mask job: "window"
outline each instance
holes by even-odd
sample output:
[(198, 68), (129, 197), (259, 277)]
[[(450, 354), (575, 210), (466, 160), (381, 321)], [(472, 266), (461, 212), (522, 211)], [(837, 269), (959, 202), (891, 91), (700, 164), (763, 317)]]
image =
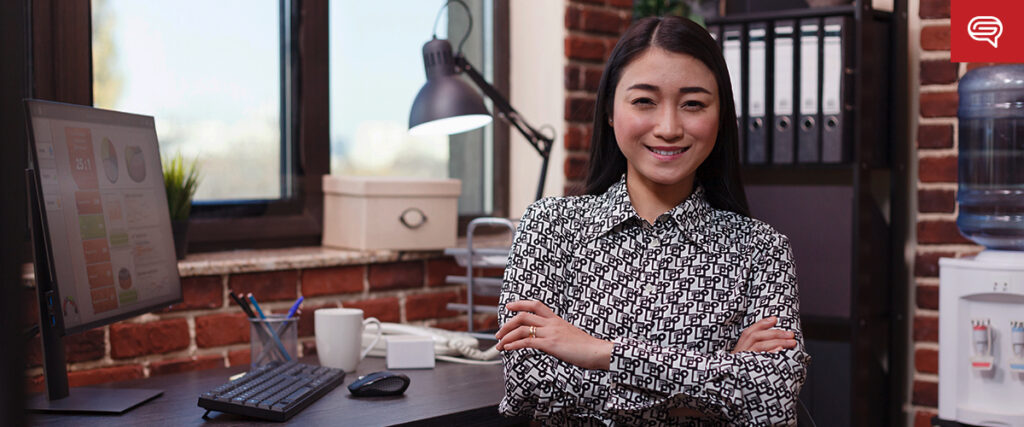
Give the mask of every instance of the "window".
[[(374, 2), (341, 1), (331, 2), (330, 15), (331, 174), (347, 175), (402, 176), (432, 178), (456, 177), (462, 180), (462, 194), (459, 201), (459, 212), (463, 215), (488, 215), (503, 209), (502, 201), (495, 202), (495, 124), (458, 135), (415, 137), (407, 133), (410, 108), (414, 99), (426, 80), (422, 59), (422, 48), (435, 32), (435, 17), (439, 18), (436, 26), (437, 38), (449, 39), (455, 51), (468, 28), (467, 11), (455, 3), (444, 9), (445, 0), (395, 0), (385, 8)], [(490, 0), (467, 0), (472, 16), (472, 28), (461, 50), (470, 62), (491, 82), (495, 81), (495, 3)]]
[(92, 0), (92, 47), (93, 103), (97, 107), (154, 116), (163, 157), (181, 152), (186, 158), (196, 158), (203, 176), (194, 199), (199, 203), (281, 199), (290, 196), (284, 177), (289, 174), (288, 165), (281, 162), (286, 140), (281, 124), (282, 108), (280, 6), (278, 0), (181, 0), (173, 2), (140, 2), (132, 0)]
[[(330, 68), (356, 60), (339, 55), (332, 64), (329, 25), (338, 13), (353, 15), (372, 4), (414, 38), (411, 58), (403, 53), (395, 70), (407, 70), (401, 78), (417, 80), (406, 105), (390, 105), (390, 119), (405, 125), (411, 100), (424, 80), (419, 50), (431, 34), (431, 26), (442, 1), (429, 1), (429, 8), (411, 0), (405, 6), (350, 0), (268, 0), (203, 2), (192, 0), (165, 5), (119, 0), (40, 0), (31, 2), (33, 97), (154, 115), (165, 154), (181, 153), (200, 157), (203, 177), (189, 231), (189, 250), (213, 250), (319, 244), (322, 225), (322, 175), (331, 172), (332, 143), (340, 157), (336, 163), (362, 168), (342, 153), (353, 148), (332, 135), (330, 109), (338, 102), (372, 102), (354, 98), (355, 91), (331, 100)], [(469, 215), (502, 214), (507, 210), (507, 126), (496, 122), (492, 128), (450, 138), (446, 156), (444, 144), (424, 145), (410, 163), (397, 163), (388, 169), (392, 174), (462, 177), (464, 200), (460, 201), (461, 231)], [(500, 91), (507, 93), (508, 0), (472, 0), (475, 38), (465, 44), (468, 57)], [(356, 38), (376, 49), (370, 58), (383, 56), (390, 34), (374, 37), (339, 30), (336, 34), (347, 40)], [(466, 13), (456, 6), (447, 12), (453, 22), (439, 26), (439, 35), (455, 34)], [(356, 122), (336, 121), (336, 130), (356, 136), (360, 125), (373, 130), (373, 116)], [(368, 87), (388, 85), (392, 82), (375, 73), (361, 84)], [(429, 10), (424, 15), (399, 13), (406, 6)]]

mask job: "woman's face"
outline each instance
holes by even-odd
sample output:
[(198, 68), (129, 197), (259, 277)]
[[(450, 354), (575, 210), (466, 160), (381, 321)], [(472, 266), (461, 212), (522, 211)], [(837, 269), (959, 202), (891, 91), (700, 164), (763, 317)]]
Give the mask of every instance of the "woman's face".
[(675, 187), (689, 194), (692, 189), (696, 170), (709, 155), (716, 141), (719, 121), (719, 97), (716, 80), (710, 69), (691, 55), (670, 52), (653, 46), (626, 66), (615, 89), (611, 124), (618, 146), (628, 162), (627, 172), (630, 180), (638, 184)]

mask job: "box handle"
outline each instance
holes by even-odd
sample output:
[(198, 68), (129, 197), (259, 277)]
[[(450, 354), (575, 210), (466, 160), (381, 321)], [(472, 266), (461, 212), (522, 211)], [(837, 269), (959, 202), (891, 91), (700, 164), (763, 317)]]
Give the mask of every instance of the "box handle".
[(427, 222), (427, 218), (423, 211), (417, 208), (413, 207), (407, 209), (400, 214), (399, 220), (404, 226), (410, 229), (417, 229)]

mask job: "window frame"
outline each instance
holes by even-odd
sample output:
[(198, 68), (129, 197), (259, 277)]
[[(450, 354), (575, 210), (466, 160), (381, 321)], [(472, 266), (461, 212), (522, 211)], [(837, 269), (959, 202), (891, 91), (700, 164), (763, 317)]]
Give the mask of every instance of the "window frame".
[[(292, 190), (290, 198), (267, 201), (235, 202), (219, 204), (196, 204), (189, 225), (189, 247), (191, 252), (320, 245), (323, 225), (322, 176), (330, 173), (329, 118), (329, 27), (328, 0), (284, 0), (290, 2), (291, 12), (285, 26), (290, 32), (291, 55), (282, 54), (282, 61), (289, 61), (282, 69), (282, 161), (291, 164), (290, 186)], [(29, 13), (32, 36), (31, 57), (32, 94), (34, 98), (92, 106), (91, 0), (32, 0)], [(495, 115), (493, 130), (493, 206), (489, 216), (507, 216), (509, 201), (509, 126)], [(494, 86), (507, 95), (509, 88), (509, 0), (493, 0)], [(459, 234), (463, 234), (469, 221), (482, 214), (459, 216)]]

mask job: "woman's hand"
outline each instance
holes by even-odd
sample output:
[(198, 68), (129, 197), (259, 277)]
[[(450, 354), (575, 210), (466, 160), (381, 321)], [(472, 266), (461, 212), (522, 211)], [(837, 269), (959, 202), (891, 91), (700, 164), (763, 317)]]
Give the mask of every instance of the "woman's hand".
[(771, 329), (777, 322), (777, 318), (773, 316), (761, 320), (744, 329), (735, 347), (731, 353), (748, 351), (753, 352), (777, 352), (783, 349), (787, 349), (794, 348), (797, 344), (794, 333), (790, 331), (775, 329)]
[(519, 312), (513, 318), (503, 325), (496, 335), (498, 340), (497, 349), (505, 351), (532, 348), (542, 351), (568, 363), (587, 369), (608, 369), (614, 342), (597, 339), (559, 317), (549, 308), (538, 301), (521, 300), (506, 304), (506, 308), (512, 312)]

